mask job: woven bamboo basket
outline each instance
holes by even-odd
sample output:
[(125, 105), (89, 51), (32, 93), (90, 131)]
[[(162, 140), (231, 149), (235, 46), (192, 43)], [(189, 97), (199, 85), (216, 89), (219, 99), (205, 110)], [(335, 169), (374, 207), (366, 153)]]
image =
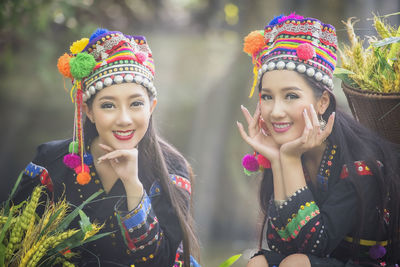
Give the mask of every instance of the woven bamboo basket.
[(362, 124), (367, 127), (376, 132), (381, 136), (396, 144), (400, 144), (400, 93), (382, 93), (363, 90), (351, 87), (342, 82), (342, 88), (346, 97), (353, 116)]

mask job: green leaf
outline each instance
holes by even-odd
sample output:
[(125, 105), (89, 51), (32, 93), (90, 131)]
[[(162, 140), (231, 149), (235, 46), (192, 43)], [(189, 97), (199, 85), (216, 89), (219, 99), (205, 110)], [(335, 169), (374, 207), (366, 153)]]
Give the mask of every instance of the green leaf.
[[(0, 243), (2, 243), (6, 233), (11, 223), (12, 217), (12, 215), (9, 215), (6, 222), (3, 227), (0, 235)], [(0, 262), (0, 267), (1, 265), (1, 260)], [(11, 210), (12, 212), (12, 207)]]
[(238, 254), (233, 256), (232, 256), (224, 262), (223, 263), (218, 266), (220, 267), (228, 267), (230, 266), (238, 260), (242, 255), (243, 254)]
[(63, 231), (68, 228), (69, 224), (73, 221), (76, 216), (78, 216), (80, 209), (81, 211), (83, 207), (102, 193), (103, 193), (103, 190), (101, 190), (93, 194), (87, 199), (79, 206), (67, 216), (65, 218), (59, 226), (53, 231), (55, 232), (59, 232)]
[(10, 209), (10, 202), (14, 195), (22, 179), (23, 172), (21, 172), (17, 179), (17, 180), (12, 189), (11, 193), (8, 198), (5, 205), (4, 211), (4, 215), (7, 217)]
[(349, 76), (350, 74), (354, 74), (354, 72), (350, 71), (350, 70), (338, 67), (334, 70), (333, 76), (334, 74), (334, 77), (338, 78), (344, 82), (345, 83), (353, 87), (358, 87), (358, 86)]
[(372, 43), (372, 46), (376, 47), (380, 47), (385, 46), (391, 44), (400, 42), (400, 37), (388, 37), (384, 39), (376, 42)]
[(0, 243), (0, 266), (5, 266), (5, 254), (6, 248), (4, 244)]
[(81, 219), (79, 222), (80, 225), (82, 230), (85, 234), (93, 229), (93, 228), (88, 216), (81, 210), (79, 210), (79, 214)]

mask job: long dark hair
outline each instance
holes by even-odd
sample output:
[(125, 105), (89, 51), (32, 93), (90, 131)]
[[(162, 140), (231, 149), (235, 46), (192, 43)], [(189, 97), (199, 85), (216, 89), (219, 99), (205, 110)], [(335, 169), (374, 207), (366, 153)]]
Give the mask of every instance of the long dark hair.
[[(390, 263), (399, 261), (400, 241), (400, 161), (400, 146), (385, 140), (359, 123), (346, 113), (336, 109), (336, 101), (330, 93), (330, 104), (322, 117), (327, 121), (331, 113), (335, 111), (335, 118), (333, 130), (328, 139), (332, 143), (337, 145), (340, 150), (339, 157), (339, 162), (347, 164), (349, 170), (349, 174), (353, 177), (359, 176), (354, 166), (354, 161), (363, 160), (370, 169), (376, 179), (379, 192), (379, 202), (377, 204), (380, 216), (380, 226), (376, 233), (378, 239), (384, 228), (384, 218), (383, 214), (385, 209), (390, 211), (389, 226), (387, 230), (387, 234), (389, 239), (387, 250), (387, 259)], [(263, 174), (260, 187), (260, 202), (263, 215), (263, 222), (259, 242), (261, 248), (263, 237), (263, 233), (267, 217), (267, 210), (273, 190), (272, 173), (271, 169), (266, 169)], [(353, 244), (354, 251), (358, 251), (360, 235), (364, 224), (363, 219), (363, 215), (365, 208), (365, 200), (359, 190), (364, 186), (361, 179), (349, 179), (356, 191), (358, 202), (357, 226), (355, 232)], [(304, 76), (304, 78), (313, 90), (315, 98), (319, 99), (327, 88), (310, 78)], [(383, 163), (384, 168), (380, 168), (377, 161)]]
[[(190, 165), (178, 150), (177, 150), (157, 135), (154, 125), (152, 115), (149, 121), (148, 129), (138, 146), (138, 168), (142, 178), (148, 179), (147, 183), (151, 184), (157, 179), (176, 213), (182, 232), (182, 236), (184, 267), (190, 267), (190, 255), (193, 255), (199, 259), (199, 247), (198, 240), (195, 233), (194, 226), (194, 221), (192, 215), (192, 201), (193, 197), (190, 198), (190, 204), (187, 206), (187, 194), (184, 190), (173, 185), (169, 175), (168, 166), (176, 166), (179, 168), (187, 168), (191, 184), (193, 190), (194, 175)], [(84, 124), (85, 142), (90, 143), (98, 134), (95, 125), (87, 117)], [(85, 103), (91, 108), (93, 98)], [(153, 99), (150, 96), (150, 101)]]

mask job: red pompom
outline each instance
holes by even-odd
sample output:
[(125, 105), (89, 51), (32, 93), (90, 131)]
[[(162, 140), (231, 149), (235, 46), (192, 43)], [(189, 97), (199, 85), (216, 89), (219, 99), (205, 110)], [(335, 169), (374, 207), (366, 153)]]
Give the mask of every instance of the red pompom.
[(72, 169), (76, 169), (75, 168), (80, 165), (81, 161), (80, 157), (78, 155), (71, 153), (66, 155), (65, 155), (63, 159), (64, 164), (68, 167)]
[[(82, 172), (82, 166), (81, 164), (79, 165), (75, 168), (75, 171), (77, 174)], [(85, 164), (83, 164), (83, 172), (87, 172), (88, 173), (90, 172), (90, 168)]]
[(296, 50), (297, 55), (299, 59), (304, 60), (308, 60), (314, 57), (315, 55), (315, 51), (314, 47), (307, 43), (302, 43), (304, 44), (299, 45)]
[(135, 54), (136, 57), (139, 63), (143, 64), (144, 60), (145, 62), (147, 58), (147, 55), (142, 52), (139, 52)]
[(242, 160), (242, 164), (245, 169), (249, 171), (254, 172), (259, 170), (259, 164), (254, 156), (255, 155), (250, 154), (246, 154), (243, 158)]
[(271, 163), (267, 158), (260, 154), (257, 156), (257, 160), (260, 166), (261, 166), (265, 169), (267, 169), (271, 168)]
[(71, 78), (72, 79), (73, 77), (70, 71), (70, 66), (69, 64), (71, 57), (69, 54), (65, 53), (58, 59), (57, 66), (59, 71), (63, 76), (67, 78)]
[(87, 172), (80, 172), (82, 173), (78, 173), (77, 178), (76, 177), (77, 182), (81, 185), (84, 185), (89, 183), (91, 179), (91, 175)]
[(264, 35), (259, 31), (254, 31), (250, 33), (244, 38), (244, 44), (243, 51), (248, 54), (251, 55), (253, 55), (258, 52), (266, 45)]

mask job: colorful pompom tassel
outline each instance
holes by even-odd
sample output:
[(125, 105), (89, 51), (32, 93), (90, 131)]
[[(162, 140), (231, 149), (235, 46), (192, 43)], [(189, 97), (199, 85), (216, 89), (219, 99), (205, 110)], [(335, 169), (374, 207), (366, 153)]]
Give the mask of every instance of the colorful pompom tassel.
[(245, 169), (251, 172), (255, 172), (259, 170), (259, 164), (255, 156), (251, 154), (247, 154), (243, 157), (242, 162), (242, 164)]
[(90, 174), (87, 172), (81, 172), (77, 174), (77, 178), (76, 179), (79, 184), (82, 185), (88, 184), (90, 182), (91, 178)]
[(382, 258), (386, 253), (386, 248), (380, 245), (373, 245), (375, 246), (371, 246), (371, 248), (369, 250), (369, 254), (371, 258), (376, 260)]
[(249, 176), (260, 170), (261, 171), (264, 169), (268, 169), (272, 167), (270, 162), (267, 158), (260, 154), (257, 154), (255, 151), (254, 154), (246, 154), (242, 159), (242, 164), (244, 168), (244, 173)]
[(84, 153), (84, 163), (87, 165), (92, 165), (93, 161), (93, 156), (89, 153)]
[(260, 154), (258, 154), (257, 159), (258, 162), (260, 166), (264, 168), (264, 169), (268, 169), (271, 168), (271, 163), (267, 158)]
[(81, 160), (79, 156), (76, 154), (71, 153), (66, 155), (65, 155), (63, 159), (63, 163), (68, 167), (72, 169), (74, 169), (80, 165), (81, 164)]
[(70, 71), (72, 75), (75, 79), (80, 80), (83, 78), (88, 76), (92, 71), (96, 64), (96, 61), (92, 55), (87, 53), (88, 52), (77, 53), (76, 57), (71, 58), (69, 62), (70, 67)]
[(69, 145), (69, 153), (72, 153), (77, 154), (79, 151), (79, 143), (76, 141), (72, 141)]
[(89, 42), (89, 39), (87, 38), (83, 38), (79, 40), (74, 42), (70, 47), (70, 50), (72, 54), (77, 54), (81, 52), (86, 47)]
[(69, 54), (65, 53), (63, 54), (65, 55), (60, 56), (57, 63), (57, 67), (59, 71), (64, 77), (72, 79), (73, 77), (70, 71), (70, 66), (69, 64), (71, 57)]

